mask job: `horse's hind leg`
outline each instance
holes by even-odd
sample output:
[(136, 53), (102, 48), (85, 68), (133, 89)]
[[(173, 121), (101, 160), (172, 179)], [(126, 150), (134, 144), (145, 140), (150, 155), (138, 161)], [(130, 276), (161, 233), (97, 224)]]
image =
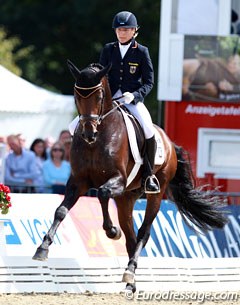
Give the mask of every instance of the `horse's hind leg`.
[(79, 197), (78, 194), (76, 186), (69, 181), (71, 180), (69, 180), (66, 187), (66, 191), (64, 199), (59, 207), (57, 208), (55, 212), (53, 224), (51, 226), (47, 234), (44, 236), (42, 244), (38, 247), (34, 256), (33, 255), (33, 259), (38, 260), (46, 260), (48, 257), (48, 252), (49, 247), (52, 243), (57, 230), (60, 224), (67, 214), (69, 210), (73, 207)]
[[(148, 200), (147, 201), (147, 206), (145, 214), (144, 220), (138, 232), (137, 237), (137, 241), (135, 244), (135, 248), (132, 254), (130, 255), (128, 265), (123, 275), (123, 281), (129, 284), (134, 283), (135, 283), (135, 271), (137, 267), (138, 262), (138, 258), (141, 252), (141, 251), (145, 246), (148, 240), (150, 235), (150, 231), (152, 223), (157, 215), (157, 214), (159, 210), (162, 197), (162, 195), (164, 187), (162, 187), (160, 193), (156, 194), (152, 194), (147, 196)], [(128, 238), (126, 235), (126, 239)]]
[[(124, 233), (126, 241), (126, 248), (128, 253), (129, 259), (134, 255), (136, 246), (137, 244), (137, 239), (136, 234), (134, 230), (133, 219), (133, 214), (132, 216), (134, 205), (136, 200), (139, 196), (137, 194), (133, 194), (129, 192), (115, 199), (117, 204), (118, 214), (119, 223), (121, 228)], [(134, 273), (129, 274), (127, 270), (126, 268), (126, 270), (123, 277), (123, 282), (127, 282), (126, 288), (127, 290), (131, 290), (133, 292), (137, 291), (136, 290), (134, 275)]]

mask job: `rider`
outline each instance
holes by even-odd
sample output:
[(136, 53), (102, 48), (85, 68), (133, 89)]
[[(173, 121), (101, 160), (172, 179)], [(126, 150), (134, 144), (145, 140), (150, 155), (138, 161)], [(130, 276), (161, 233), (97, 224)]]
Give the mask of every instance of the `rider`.
[(144, 104), (144, 98), (152, 89), (154, 81), (154, 75), (152, 62), (149, 53), (148, 48), (139, 44), (135, 39), (138, 33), (139, 26), (138, 26), (136, 17), (133, 13), (126, 11), (121, 11), (115, 15), (112, 23), (112, 27), (115, 31), (118, 41), (106, 44), (103, 49), (100, 58), (100, 64), (105, 66), (112, 62), (112, 67), (108, 74), (108, 79), (113, 98), (123, 96), (122, 101), (126, 107), (139, 121), (144, 131), (146, 142), (146, 156), (147, 156), (145, 177), (145, 193), (154, 193), (160, 191), (158, 182), (156, 178), (153, 174), (153, 170), (156, 148), (155, 133), (151, 117), (147, 109)]
[(111, 69), (108, 74), (108, 80), (113, 98), (122, 97), (119, 101), (124, 103), (126, 107), (139, 121), (144, 131), (146, 142), (145, 171), (144, 170), (145, 190), (146, 193), (156, 193), (160, 192), (159, 182), (153, 173), (154, 162), (156, 149), (155, 133), (151, 117), (147, 109), (144, 104), (144, 98), (152, 89), (154, 81), (154, 75), (152, 62), (149, 53), (148, 48), (136, 42), (135, 38), (137, 36), (139, 27), (137, 23), (137, 19), (133, 13), (126, 11), (122, 11), (115, 15), (112, 24), (112, 26), (115, 31), (118, 41), (106, 44), (103, 49), (100, 56), (100, 64), (107, 66), (110, 62), (112, 65)]

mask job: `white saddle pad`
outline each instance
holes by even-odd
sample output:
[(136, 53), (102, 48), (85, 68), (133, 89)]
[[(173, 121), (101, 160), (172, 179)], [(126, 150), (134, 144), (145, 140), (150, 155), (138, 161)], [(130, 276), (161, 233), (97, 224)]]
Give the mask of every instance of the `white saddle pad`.
[[(127, 180), (127, 186), (132, 182), (136, 175), (140, 167), (143, 163), (143, 159), (140, 154), (137, 143), (136, 135), (134, 127), (131, 120), (130, 120), (129, 116), (124, 110), (120, 108), (121, 111), (124, 118), (127, 129), (130, 146), (132, 154), (134, 158), (135, 164)], [(165, 157), (165, 152), (163, 142), (161, 137), (159, 133), (155, 127), (155, 138), (157, 145), (157, 147), (155, 157), (155, 163), (156, 165), (160, 165), (164, 163)]]

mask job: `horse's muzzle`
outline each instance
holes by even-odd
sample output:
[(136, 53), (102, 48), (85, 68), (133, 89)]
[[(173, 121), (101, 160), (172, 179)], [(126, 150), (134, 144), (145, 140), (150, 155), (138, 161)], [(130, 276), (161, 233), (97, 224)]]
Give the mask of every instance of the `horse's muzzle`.
[(81, 135), (84, 140), (89, 144), (92, 144), (96, 142), (98, 130), (97, 132), (97, 124), (93, 121), (87, 121), (82, 124), (82, 131)]

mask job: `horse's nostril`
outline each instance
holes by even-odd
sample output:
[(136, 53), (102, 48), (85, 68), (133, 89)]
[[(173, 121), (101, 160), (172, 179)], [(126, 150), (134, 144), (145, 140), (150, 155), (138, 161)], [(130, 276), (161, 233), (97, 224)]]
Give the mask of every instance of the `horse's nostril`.
[(83, 139), (89, 144), (92, 144), (96, 142), (96, 138), (94, 137), (88, 137), (86, 138)]
[(85, 141), (86, 142), (89, 144), (95, 143), (96, 142), (96, 138), (97, 132), (85, 132), (87, 131), (83, 132), (82, 133), (81, 135), (82, 137)]

